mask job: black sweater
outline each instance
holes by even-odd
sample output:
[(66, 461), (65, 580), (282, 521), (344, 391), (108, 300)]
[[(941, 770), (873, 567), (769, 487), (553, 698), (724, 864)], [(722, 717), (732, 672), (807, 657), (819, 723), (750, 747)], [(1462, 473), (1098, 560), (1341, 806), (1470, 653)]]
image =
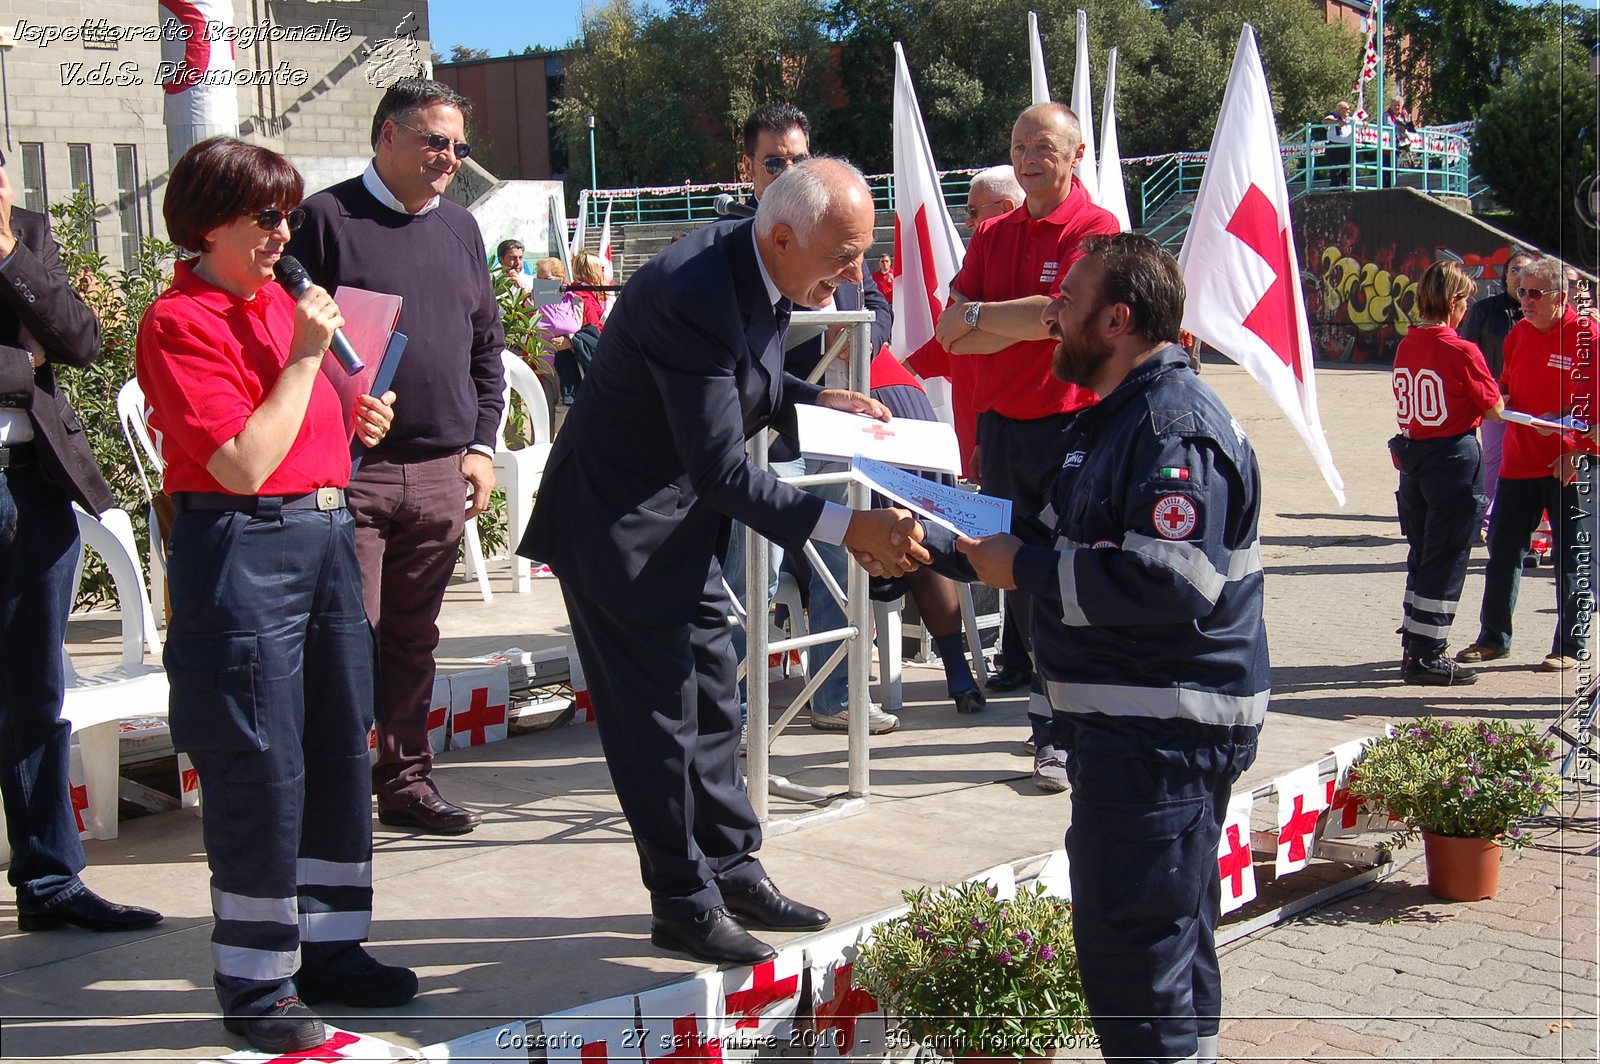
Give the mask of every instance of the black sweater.
[(417, 460), (458, 452), (474, 444), (493, 448), (503, 405), (503, 331), (480, 230), (470, 212), (446, 199), (426, 215), (404, 215), (379, 202), (356, 177), (319, 192), (306, 200), (307, 221), (291, 238), (288, 252), (299, 258), (314, 281), (332, 293), (342, 284), (403, 297), (397, 329), (409, 338), (392, 387), (397, 394), (394, 421), (387, 438), (371, 453), (392, 459)]

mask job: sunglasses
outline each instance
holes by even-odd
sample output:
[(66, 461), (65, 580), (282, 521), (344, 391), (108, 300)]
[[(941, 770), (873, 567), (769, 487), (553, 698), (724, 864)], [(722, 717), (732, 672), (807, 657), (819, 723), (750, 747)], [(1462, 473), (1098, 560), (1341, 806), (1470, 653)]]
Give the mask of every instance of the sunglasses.
[(966, 219), (970, 220), (976, 217), (978, 213), (1003, 201), (997, 199), (978, 205), (966, 208), (965, 213)]
[(291, 232), (298, 230), (302, 225), (306, 216), (305, 209), (295, 208), (287, 211), (277, 208), (268, 208), (255, 213), (253, 219), (256, 225), (264, 231), (273, 232), (286, 221)]
[(394, 119), (396, 124), (417, 133), (423, 137), (429, 150), (436, 152), (452, 151), (455, 157), (462, 160), (468, 158), (471, 152), (470, 144), (464, 141), (454, 142), (442, 134), (426, 132)]
[(807, 154), (800, 154), (792, 156), (770, 156), (762, 160), (761, 166), (769, 175), (778, 176), (791, 166), (804, 162), (811, 157)]
[(1554, 294), (1560, 290), (1549, 290), (1537, 289), (1519, 288), (1515, 291), (1519, 299), (1527, 301), (1537, 301), (1548, 295)]

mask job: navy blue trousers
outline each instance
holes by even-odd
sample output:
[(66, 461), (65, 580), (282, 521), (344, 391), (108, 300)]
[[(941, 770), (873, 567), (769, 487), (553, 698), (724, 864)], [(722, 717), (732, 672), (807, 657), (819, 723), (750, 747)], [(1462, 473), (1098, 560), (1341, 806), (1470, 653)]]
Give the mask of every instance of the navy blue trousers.
[(1105, 1059), (1121, 1061), (1181, 1061), (1195, 1056), (1205, 1040), (1213, 1050), (1221, 1013), (1221, 982), (1214, 941), (1221, 901), (1217, 851), (1232, 783), (1254, 762), (1259, 728), (1206, 726), (1184, 721), (1057, 713), (1054, 732), (1065, 749), (1073, 816), (1066, 838), (1073, 907), (1073, 925), (1085, 995)]
[(1553, 477), (1522, 479), (1501, 477), (1489, 529), (1485, 592), (1481, 609), (1479, 642), (1500, 649), (1511, 649), (1512, 621), (1522, 573), (1522, 561), (1544, 512), (1551, 517), (1557, 581), (1557, 621), (1550, 652), (1586, 660), (1590, 622), (1595, 602), (1592, 561), (1596, 531), (1596, 486), (1594, 458), (1584, 459), (1583, 471), (1573, 484), (1562, 485)]
[(1460, 436), (1423, 440), (1394, 436), (1388, 444), (1401, 475), (1396, 496), (1400, 527), (1409, 545), (1402, 629), (1403, 648), (1415, 658), (1431, 659), (1442, 653), (1448, 640), (1464, 582), (1471, 551), (1487, 501), (1482, 489), (1483, 455), (1476, 436), (1470, 432)]
[(618, 614), (606, 605), (561, 585), (577, 651), (589, 684), (599, 736), (621, 808), (632, 830), (654, 916), (675, 919), (695, 916), (722, 904), (722, 892), (753, 888), (766, 874), (753, 852), (760, 846), (761, 828), (749, 801), (738, 761), (740, 711), (735, 680), (737, 665), (727, 618), (730, 608), (719, 566), (712, 562), (695, 616), (690, 624), (653, 623)]
[(291, 510), (280, 513), (270, 506), (256, 513), (179, 512), (168, 547), (172, 620), (164, 656), (170, 684), (170, 722), (175, 748), (189, 754), (199, 774), (204, 804), (203, 834), (212, 879), (214, 981), (224, 1014), (247, 1015), (266, 1011), (277, 999), (293, 995), (296, 968), (315, 971), (368, 936), (371, 905), (371, 808), (368, 742), (374, 703), (374, 639), (363, 608), (351, 517), (346, 511)]
[(40, 467), (28, 466), (0, 472), (0, 796), (3, 800), (12, 855), (8, 873), (19, 907), (34, 911), (62, 904), (84, 889), (78, 875), (86, 861), (69, 798), (69, 724), (60, 719), (64, 688), (62, 650), (79, 539), (75, 518), (68, 499)]

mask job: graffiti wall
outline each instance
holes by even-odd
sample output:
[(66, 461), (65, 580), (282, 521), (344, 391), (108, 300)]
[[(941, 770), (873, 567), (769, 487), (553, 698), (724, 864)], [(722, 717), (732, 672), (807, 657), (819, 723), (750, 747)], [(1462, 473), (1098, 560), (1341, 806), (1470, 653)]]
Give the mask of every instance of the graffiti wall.
[(1316, 358), (1337, 361), (1391, 363), (1398, 342), (1416, 319), (1415, 288), (1422, 273), (1435, 259), (1454, 259), (1479, 283), (1479, 297), (1497, 292), (1505, 261), (1518, 245), (1507, 235), (1409, 188), (1361, 192), (1333, 192), (1308, 195), (1295, 202), (1292, 212), (1308, 316)]

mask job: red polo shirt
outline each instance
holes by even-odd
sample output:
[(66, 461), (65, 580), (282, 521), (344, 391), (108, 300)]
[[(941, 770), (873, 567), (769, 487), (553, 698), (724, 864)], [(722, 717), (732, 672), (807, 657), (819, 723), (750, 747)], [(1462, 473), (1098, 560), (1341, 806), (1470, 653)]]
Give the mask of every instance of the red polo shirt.
[[(1505, 365), (1499, 382), (1508, 408), (1535, 415), (1572, 413), (1593, 426), (1600, 417), (1596, 380), (1600, 366), (1600, 330), (1594, 320), (1568, 307), (1562, 320), (1547, 332), (1540, 332), (1525, 318), (1514, 325), (1504, 341)], [(1566, 449), (1596, 454), (1597, 449), (1588, 435), (1543, 435), (1533, 428), (1508, 422), (1500, 476), (1515, 479), (1532, 479), (1552, 475), (1554, 463)]]
[(970, 460), (977, 443), (976, 414), (972, 402), (972, 393), (983, 359), (975, 356), (952, 356), (934, 339), (930, 339), (906, 360), (905, 365), (924, 378), (945, 377), (951, 384), (954, 429), (958, 439), (964, 478), (976, 481), (980, 472)]
[[(979, 224), (966, 253), (962, 267), (951, 286), (972, 301), (1007, 301), (1036, 295), (1057, 296), (1069, 267), (1082, 255), (1078, 247), (1085, 236), (1117, 233), (1121, 227), (1113, 215), (1093, 204), (1079, 180), (1074, 176), (1068, 198), (1050, 214), (1038, 219), (1029, 217), (1025, 203), (1013, 211)], [(972, 399), (976, 412), (993, 411), (1016, 420), (1030, 420), (1081, 409), (1098, 401), (1093, 391), (1056, 380), (1051, 370), (1056, 341), (1049, 339), (1021, 341), (991, 355), (954, 355), (952, 361), (972, 360), (981, 363), (974, 382)]]
[[(226, 492), (205, 467), (220, 447), (238, 434), (275, 384), (289, 357), (295, 301), (275, 282), (269, 282), (247, 301), (196, 276), (192, 260), (176, 263), (173, 285), (154, 301), (141, 321), (136, 344), (136, 374), (150, 409), (149, 422), (165, 463), (165, 491)], [(301, 427), (289, 452), (260, 489), (261, 495), (298, 495), (326, 486), (345, 487), (350, 480), (350, 431), (336, 390), (319, 372)]]
[(1397, 421), (1401, 435), (1418, 440), (1459, 436), (1479, 426), (1483, 413), (1499, 400), (1499, 390), (1477, 345), (1460, 338), (1450, 325), (1424, 327), (1412, 327), (1397, 348), (1391, 382), (1397, 402)]

